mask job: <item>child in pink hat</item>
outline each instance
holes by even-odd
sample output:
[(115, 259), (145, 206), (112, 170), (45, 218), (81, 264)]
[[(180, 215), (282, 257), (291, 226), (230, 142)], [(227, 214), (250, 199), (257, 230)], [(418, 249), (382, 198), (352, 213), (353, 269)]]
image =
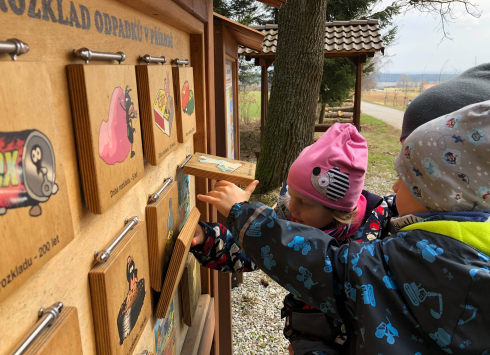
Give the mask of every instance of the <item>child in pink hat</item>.
[[(393, 213), (390, 207), (391, 200), (387, 200), (363, 190), (368, 158), (368, 151), (366, 142), (353, 125), (336, 123), (315, 143), (305, 148), (290, 168), (287, 183), (289, 187), (278, 203), (279, 217), (288, 221), (279, 220), (276, 214), (264, 223), (271, 228), (259, 225), (251, 226), (246, 235), (281, 240), (290, 236), (291, 241), (288, 245), (291, 253), (277, 253), (273, 242), (261, 248), (260, 253), (265, 271), (272, 270), (280, 259), (295, 258), (296, 252), (306, 256), (315, 246), (307, 242), (303, 237), (292, 234), (290, 221), (319, 229), (330, 236), (335, 238), (340, 245), (355, 240), (360, 242), (375, 239), (381, 236), (382, 230)], [(196, 231), (191, 250), (203, 266), (226, 272), (244, 272), (256, 270), (256, 266), (234, 241), (234, 237), (244, 238), (240, 231), (233, 230), (229, 231), (219, 223), (200, 223)], [(309, 347), (312, 342), (333, 343), (340, 333), (340, 323), (335, 325), (332, 320), (325, 317), (324, 310), (319, 311), (297, 300), (298, 292), (290, 285), (287, 289), (292, 293), (286, 297), (282, 315), (287, 318), (284, 334), (294, 345), (297, 352), (303, 347)], [(232, 201), (248, 199), (258, 183), (258, 180), (248, 186), (245, 192), (227, 181), (219, 181), (209, 196), (197, 196), (203, 201), (213, 203), (216, 199), (225, 196)], [(297, 270), (290, 270), (292, 276), (301, 271), (306, 279), (311, 272), (299, 265)], [(328, 257), (320, 272), (329, 272), (332, 264)], [(298, 321), (302, 313), (308, 313), (308, 322)], [(257, 202), (258, 207), (254, 213), (270, 208)], [(228, 215), (229, 211), (223, 211), (217, 206), (221, 213)], [(313, 348), (318, 349), (318, 344), (314, 344)]]

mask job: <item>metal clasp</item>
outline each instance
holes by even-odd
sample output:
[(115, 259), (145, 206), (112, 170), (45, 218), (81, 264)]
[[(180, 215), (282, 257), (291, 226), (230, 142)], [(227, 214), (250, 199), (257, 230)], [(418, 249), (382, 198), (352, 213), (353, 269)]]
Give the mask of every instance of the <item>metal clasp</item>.
[(167, 58), (165, 56), (159, 57), (153, 57), (147, 54), (143, 55), (145, 56), (140, 56), (139, 59), (144, 62), (148, 64), (153, 63), (161, 63), (162, 65), (166, 63), (167, 62)]
[(129, 231), (133, 229), (139, 222), (139, 218), (136, 216), (125, 220), (125, 227), (112, 243), (107, 248), (100, 251), (95, 251), (94, 256), (96, 261), (100, 263), (106, 263), (110, 257), (112, 251), (126, 235)]
[(63, 306), (62, 302), (57, 302), (49, 307), (45, 309), (46, 308), (41, 308), (38, 313), (39, 319), (36, 324), (32, 327), (26, 336), (20, 341), (20, 345), (15, 348), (9, 355), (20, 355), (24, 354), (24, 353), (40, 334), (43, 330), (52, 325), (54, 321), (58, 318), (62, 310)]
[(184, 167), (190, 160), (193, 156), (193, 154), (190, 154), (186, 156), (186, 160), (180, 165), (178, 165), (179, 170), (180, 169), (183, 169)]
[(181, 60), (177, 58), (172, 60), (172, 64), (177, 65), (181, 65), (188, 66), (190, 63), (188, 59), (182, 60)]
[(151, 203), (156, 202), (165, 189), (169, 186), (170, 183), (174, 181), (173, 177), (170, 177), (164, 180), (164, 184), (162, 186), (156, 193), (152, 194), (149, 195), (149, 198), (148, 203)]
[(0, 41), (0, 53), (5, 53), (11, 55), (13, 61), (14, 60), (15, 61), (19, 55), (25, 54), (30, 50), (29, 45), (17, 39), (13, 38), (11, 39), (6, 40), (8, 41)]
[(110, 61), (114, 60), (119, 62), (120, 65), (126, 58), (126, 55), (122, 52), (111, 53), (107, 52), (96, 52), (92, 51), (87, 48), (81, 48), (73, 51), (74, 56), (83, 60), (88, 64), (90, 60), (103, 60)]

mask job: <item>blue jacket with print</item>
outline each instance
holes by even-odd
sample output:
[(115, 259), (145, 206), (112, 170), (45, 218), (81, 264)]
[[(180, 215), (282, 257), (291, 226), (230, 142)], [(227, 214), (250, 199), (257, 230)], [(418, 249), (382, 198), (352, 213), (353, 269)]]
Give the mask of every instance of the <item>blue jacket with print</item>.
[[(260, 203), (244, 202), (233, 206), (228, 218), (229, 228), (236, 242), (255, 264), (298, 298), (344, 323), (353, 335), (348, 354), (490, 354), (490, 303), (487, 298), (490, 287), (490, 215), (482, 213), (438, 213), (400, 217), (391, 224), (396, 227), (392, 236), (370, 242), (339, 245), (334, 239), (317, 229), (287, 221), (277, 220), (274, 210)], [(302, 241), (301, 247), (294, 239), (299, 237)]]

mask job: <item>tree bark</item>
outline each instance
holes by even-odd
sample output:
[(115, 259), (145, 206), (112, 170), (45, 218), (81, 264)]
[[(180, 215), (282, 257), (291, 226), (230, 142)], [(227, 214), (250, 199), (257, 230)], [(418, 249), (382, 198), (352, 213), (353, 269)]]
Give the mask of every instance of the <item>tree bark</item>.
[(327, 0), (290, 0), (279, 9), (278, 28), (278, 41), (276, 57), (274, 64), (274, 78), (271, 90), (265, 130), (256, 172), (256, 178), (260, 181), (256, 193), (263, 193), (280, 186), (286, 178), (291, 164), (298, 156), (302, 149), (313, 142), (316, 108), (323, 71), (325, 20), (326, 18)]
[(324, 121), (326, 105), (327, 104), (323, 103), (322, 102), (321, 107), (319, 118), (319, 124), (325, 123), (324, 122)]

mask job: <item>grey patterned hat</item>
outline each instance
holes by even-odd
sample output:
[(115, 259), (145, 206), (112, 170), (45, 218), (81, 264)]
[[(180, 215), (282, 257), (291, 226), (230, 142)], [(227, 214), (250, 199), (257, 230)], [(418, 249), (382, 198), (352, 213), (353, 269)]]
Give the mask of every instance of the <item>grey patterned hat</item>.
[(490, 211), (490, 100), (465, 107), (452, 113), (438, 118), (422, 125), (409, 135), (403, 145), (400, 153), (395, 160), (395, 168), (400, 178), (413, 195), (427, 208), (431, 211), (441, 212), (474, 211)]

